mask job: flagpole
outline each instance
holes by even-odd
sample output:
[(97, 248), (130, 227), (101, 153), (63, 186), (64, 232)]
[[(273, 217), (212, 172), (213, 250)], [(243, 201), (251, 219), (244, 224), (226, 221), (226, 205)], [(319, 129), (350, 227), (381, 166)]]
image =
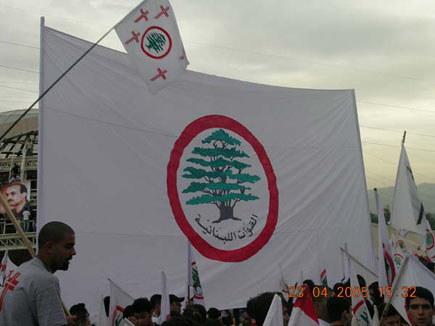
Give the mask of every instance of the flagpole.
[(340, 246), (340, 250), (344, 253), (358, 265), (365, 270), (374, 276), (374, 277), (378, 278), (378, 275), (371, 270), (360, 262), (345, 249), (341, 247)]
[[(1, 142), (8, 133), (12, 129), (16, 126), (21, 119), (44, 97), (66, 74), (80, 62), (83, 58), (103, 40), (117, 25), (117, 24), (112, 27), (96, 42), (87, 50), (64, 72), (60, 76), (44, 91), (40, 95), (30, 106), (26, 111), (25, 110), (18, 119), (0, 136), (0, 140)], [(41, 24), (45, 22), (42, 16), (41, 19)], [(41, 25), (41, 31), (44, 26)], [(41, 40), (42, 38), (44, 36), (41, 36)], [(41, 57), (41, 62), (43, 62)], [(42, 54), (42, 48), (41, 51)]]
[(400, 280), (400, 279), (407, 264), (409, 259), (409, 255), (406, 255), (406, 256), (404, 260), (401, 265), (401, 267), (398, 273), (398, 274), (393, 282), (392, 287), (392, 293), (390, 297), (389, 297), (382, 314), (379, 324), (379, 326), (382, 326), (384, 320), (387, 316), (391, 303), (392, 300), (397, 290), (397, 285)]
[(406, 129), (403, 134), (402, 143), (403, 145), (405, 143), (406, 135)]

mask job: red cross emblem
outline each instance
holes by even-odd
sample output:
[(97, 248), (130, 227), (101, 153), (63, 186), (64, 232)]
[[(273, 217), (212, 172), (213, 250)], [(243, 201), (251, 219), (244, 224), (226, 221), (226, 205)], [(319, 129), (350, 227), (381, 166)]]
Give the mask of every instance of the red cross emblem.
[(161, 77), (162, 78), (164, 79), (162, 80), (166, 80), (166, 76), (167, 70), (162, 70), (159, 68), (157, 69), (158, 73), (157, 75), (150, 79), (150, 81), (154, 81)]
[(145, 19), (143, 20), (148, 21), (147, 14), (148, 16), (149, 12), (148, 10), (144, 11), (142, 10), (144, 9), (140, 9), (141, 14), (142, 15), (137, 18), (137, 20), (136, 18), (134, 22), (137, 23), (142, 19)]
[(168, 12), (170, 8), (168, 7), (164, 8), (166, 7), (160, 6), (161, 12), (153, 18), (155, 19), (159, 19), (162, 15), (165, 15), (166, 17), (170, 17), (169, 16)]
[(22, 273), (16, 272), (12, 277), (12, 273), (10, 273), (7, 280), (5, 284), (2, 292), (0, 296), (0, 313), (2, 310), (2, 306), (4, 298), (8, 290), (9, 291), (13, 291), (18, 284), (19, 283), (18, 278), (21, 274)]
[(139, 39), (140, 33), (136, 33), (135, 31), (130, 32), (132, 33), (132, 38), (131, 38), (124, 43), (127, 44), (128, 44), (132, 42), (133, 40), (137, 42), (135, 43), (139, 43)]

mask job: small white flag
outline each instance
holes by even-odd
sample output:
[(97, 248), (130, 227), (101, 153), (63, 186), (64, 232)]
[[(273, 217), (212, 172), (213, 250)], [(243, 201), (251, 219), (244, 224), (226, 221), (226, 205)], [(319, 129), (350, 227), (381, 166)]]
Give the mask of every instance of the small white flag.
[(402, 264), (402, 265), (398, 278), (393, 285), (394, 293), (393, 297), (391, 299), (391, 303), (406, 321), (411, 325), (408, 319), (408, 316), (405, 307), (405, 298), (413, 295), (416, 286), (424, 287), (433, 293), (435, 293), (435, 275), (431, 271), (418, 261), (416, 257), (410, 255), (406, 257)]
[(110, 286), (110, 304), (108, 324), (110, 326), (115, 326), (120, 325), (123, 318), (123, 314), (125, 307), (132, 304), (135, 299), (127, 293), (111, 280), (109, 278)]
[(424, 226), (426, 234), (425, 239), (425, 250), (428, 258), (433, 262), (435, 262), (435, 239), (432, 231), (429, 222), (426, 217), (423, 218), (424, 222)]
[(352, 310), (355, 317), (358, 322), (359, 326), (372, 326), (373, 324), (368, 308), (365, 302), (364, 295), (360, 292), (364, 290), (360, 287), (357, 277), (353, 263), (350, 267), (350, 282), (352, 291), (356, 291), (358, 293), (352, 292), (351, 296), (352, 304)]
[(283, 326), (283, 316), (282, 301), (280, 297), (276, 294), (275, 294), (272, 301), (267, 314), (264, 321), (263, 326)]
[(106, 310), (105, 308), (103, 295), (101, 295), (100, 300), (100, 304), (98, 321), (97, 326), (107, 326), (108, 322), (108, 318), (106, 314)]
[(424, 229), (422, 225), (422, 219), (424, 215), (424, 209), (423, 205), (419, 199), (417, 188), (412, 170), (404, 145), (402, 143), (402, 146), (399, 163), (395, 187), (392, 206), (391, 225), (401, 232), (401, 236), (406, 236), (406, 231), (412, 231), (424, 235)]
[(135, 66), (139, 71), (151, 92), (156, 93), (167, 85), (185, 71), (188, 63), (178, 28), (176, 21), (174, 12), (168, 0), (145, 0), (127, 15), (115, 28), (116, 32), (129, 56)]
[(378, 217), (378, 268), (379, 286), (385, 289), (386, 286), (391, 286), (394, 280), (396, 274), (395, 265), (393, 261), (393, 254), (390, 242), (382, 204), (381, 204), (377, 190), (375, 189), (374, 193), (377, 207)]
[(188, 245), (188, 286), (193, 289), (193, 300), (194, 304), (200, 304), (204, 306), (205, 307), (203, 294), (199, 276), (199, 274), (195, 259), (193, 255), (192, 248), (189, 240)]
[(164, 271), (161, 271), (161, 284), (162, 288), (161, 293), (162, 298), (161, 299), (161, 306), (160, 321), (160, 325), (167, 320), (170, 319), (170, 303), (169, 292), (167, 286), (167, 282), (166, 275)]

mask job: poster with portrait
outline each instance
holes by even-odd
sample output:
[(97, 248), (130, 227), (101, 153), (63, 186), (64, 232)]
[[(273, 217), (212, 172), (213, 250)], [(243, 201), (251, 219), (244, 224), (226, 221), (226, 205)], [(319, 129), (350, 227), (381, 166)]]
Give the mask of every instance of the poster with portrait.
[[(7, 201), (13, 213), (18, 220), (29, 220), (31, 216), (30, 199), (31, 185), (31, 181), (13, 181), (15, 182), (8, 183), (1, 186), (0, 190), (3, 195)], [(1, 218), (8, 219), (6, 213), (5, 208), (0, 203), (0, 210)]]

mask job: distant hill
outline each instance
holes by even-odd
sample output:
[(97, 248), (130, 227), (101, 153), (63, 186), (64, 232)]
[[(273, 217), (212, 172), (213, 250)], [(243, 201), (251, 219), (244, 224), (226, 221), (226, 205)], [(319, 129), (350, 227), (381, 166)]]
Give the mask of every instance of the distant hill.
[[(420, 200), (422, 201), (426, 212), (435, 213), (435, 184), (429, 183), (423, 183), (417, 186)], [(384, 207), (389, 205), (391, 209), (394, 191), (394, 187), (387, 187), (385, 188), (378, 188), (378, 192), (382, 203)], [(374, 191), (369, 189), (368, 193), (370, 210), (372, 213), (376, 213), (376, 205), (374, 195)]]

